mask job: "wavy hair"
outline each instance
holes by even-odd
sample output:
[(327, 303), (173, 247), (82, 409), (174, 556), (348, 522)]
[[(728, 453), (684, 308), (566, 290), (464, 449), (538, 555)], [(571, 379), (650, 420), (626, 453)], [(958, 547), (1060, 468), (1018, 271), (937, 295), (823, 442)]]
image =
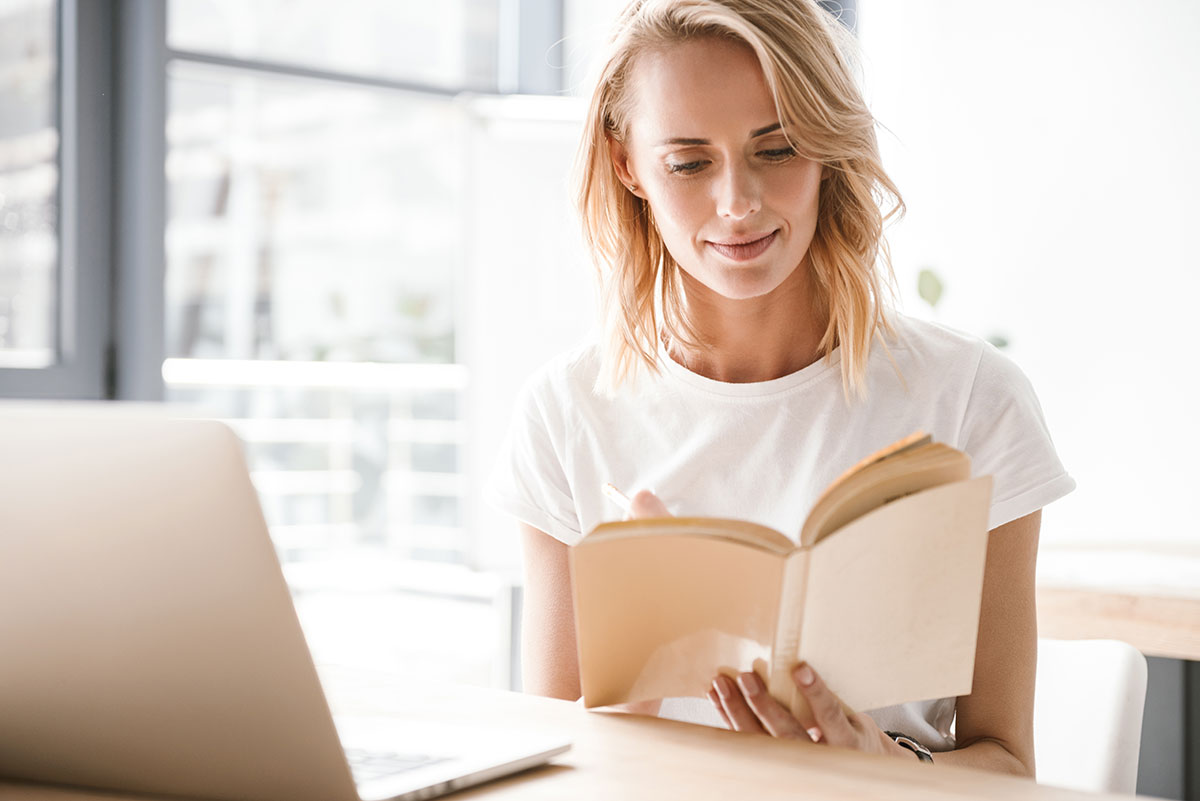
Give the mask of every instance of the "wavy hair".
[(630, 72), (641, 53), (708, 36), (743, 41), (756, 54), (789, 144), (824, 166), (828, 176), (821, 184), (817, 226), (807, 257), (814, 281), (813, 313), (828, 315), (828, 324), (818, 347), (827, 363), (838, 346), (845, 399), (865, 396), (867, 362), (873, 340), (894, 334), (884, 290), (895, 300), (895, 279), (883, 230), (886, 221), (904, 209), (899, 191), (881, 167), (874, 122), (853, 76), (857, 43), (835, 17), (812, 0), (634, 0), (621, 12), (589, 106), (575, 166), (575, 194), (585, 237), (599, 275), (603, 357), (597, 389), (609, 395), (644, 368), (658, 373), (658, 343), (663, 336), (693, 347), (707, 347), (689, 316), (678, 267), (654, 224), (650, 206), (622, 184), (610, 159), (609, 138), (626, 143), (634, 104)]

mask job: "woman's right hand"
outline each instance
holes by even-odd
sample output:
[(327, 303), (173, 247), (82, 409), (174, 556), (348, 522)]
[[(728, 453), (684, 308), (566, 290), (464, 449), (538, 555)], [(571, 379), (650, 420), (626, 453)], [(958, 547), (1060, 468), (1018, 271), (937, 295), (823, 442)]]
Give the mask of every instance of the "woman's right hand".
[(629, 517), (632, 519), (668, 517), (672, 516), (663, 502), (651, 490), (639, 490), (630, 500), (630, 512)]

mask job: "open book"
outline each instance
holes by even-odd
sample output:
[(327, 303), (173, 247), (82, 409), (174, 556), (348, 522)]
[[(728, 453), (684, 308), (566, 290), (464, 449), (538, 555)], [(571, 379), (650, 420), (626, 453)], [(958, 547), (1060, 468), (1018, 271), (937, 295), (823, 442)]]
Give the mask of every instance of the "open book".
[(912, 701), (968, 694), (971, 689), (987, 539), (992, 476), (971, 479), (969, 456), (918, 432), (864, 459), (833, 482), (813, 505), (796, 541), (773, 529), (743, 521), (707, 518), (659, 518), (600, 524), (570, 551), (582, 690), (586, 707), (681, 696), (704, 697), (716, 675), (756, 670), (771, 693), (806, 725), (813, 719), (789, 672), (799, 660), (807, 660), (848, 706), (861, 711)]

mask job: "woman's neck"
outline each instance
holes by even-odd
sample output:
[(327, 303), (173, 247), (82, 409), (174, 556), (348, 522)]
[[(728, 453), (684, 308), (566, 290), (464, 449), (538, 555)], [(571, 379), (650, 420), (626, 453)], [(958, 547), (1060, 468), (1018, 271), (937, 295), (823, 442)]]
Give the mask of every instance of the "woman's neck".
[(743, 383), (767, 381), (796, 372), (817, 361), (822, 356), (818, 346), (828, 324), (828, 316), (813, 312), (811, 278), (806, 265), (801, 265), (786, 281), (766, 296), (742, 300), (732, 300), (718, 295), (684, 274), (684, 292), (692, 320), (707, 347), (688, 348), (675, 341), (666, 343), (671, 358), (695, 373), (714, 380), (730, 383)]

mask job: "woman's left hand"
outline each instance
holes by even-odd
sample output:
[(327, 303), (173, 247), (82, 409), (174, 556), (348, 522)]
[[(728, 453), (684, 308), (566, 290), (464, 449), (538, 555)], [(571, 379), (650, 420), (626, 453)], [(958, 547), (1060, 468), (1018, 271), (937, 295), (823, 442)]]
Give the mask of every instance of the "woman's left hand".
[(908, 759), (916, 759), (915, 754), (894, 742), (870, 717), (848, 709), (808, 664), (801, 663), (793, 669), (793, 680), (806, 699), (814, 715), (815, 726), (806, 727), (768, 693), (761, 679), (754, 673), (742, 673), (734, 680), (724, 675), (717, 676), (707, 696), (729, 727), (737, 731), (763, 733), (782, 738), (810, 739), (814, 742), (871, 753), (886, 754)]

